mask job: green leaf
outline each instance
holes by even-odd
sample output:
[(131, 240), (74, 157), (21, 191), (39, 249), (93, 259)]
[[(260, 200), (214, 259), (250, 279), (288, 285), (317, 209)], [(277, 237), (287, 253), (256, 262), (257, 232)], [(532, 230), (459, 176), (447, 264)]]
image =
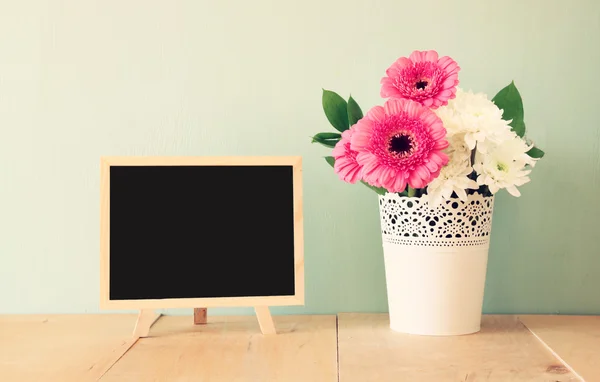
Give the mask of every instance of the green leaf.
[(524, 112), (522, 99), (519, 92), (514, 83), (514, 80), (510, 84), (498, 92), (492, 100), (496, 105), (499, 108), (503, 110), (503, 114), (502, 118), (505, 120), (512, 120), (509, 125), (511, 126), (513, 131), (520, 137), (524, 137), (525, 133)]
[(319, 143), (325, 146), (325, 147), (332, 148), (338, 143), (341, 138), (341, 134), (337, 133), (330, 133), (324, 132), (326, 133), (319, 133), (312, 137), (312, 142), (310, 143)]
[[(362, 185), (363, 184), (380, 195), (385, 195), (387, 191), (386, 189), (372, 186), (365, 182), (361, 180)], [(333, 168), (335, 163), (335, 158), (330, 156), (326, 156), (328, 157), (325, 157), (326, 162)]]
[(330, 140), (326, 140), (314, 139), (314, 137), (312, 143), (318, 143), (328, 148), (333, 148), (336, 146), (337, 142), (337, 141)]
[(328, 120), (335, 129), (342, 132), (348, 129), (349, 125), (347, 108), (347, 104), (345, 100), (335, 92), (326, 90), (323, 89), (322, 102), (323, 109)]
[(538, 159), (541, 158), (545, 155), (545, 152), (539, 148), (533, 147), (526, 153), (532, 158)]
[(324, 133), (319, 133), (315, 135), (316, 136), (312, 138), (327, 139), (341, 139), (341, 135), (342, 134), (338, 133), (322, 132)]
[(352, 126), (358, 122), (359, 120), (363, 118), (363, 114), (361, 109), (355, 100), (350, 95), (347, 105), (347, 109), (348, 115), (349, 125)]
[(333, 168), (335, 163), (335, 158), (331, 156), (326, 156), (328, 157), (325, 157), (326, 162)]
[(362, 183), (366, 186), (380, 195), (385, 195), (387, 191), (386, 189), (373, 186), (361, 180), (361, 184)]

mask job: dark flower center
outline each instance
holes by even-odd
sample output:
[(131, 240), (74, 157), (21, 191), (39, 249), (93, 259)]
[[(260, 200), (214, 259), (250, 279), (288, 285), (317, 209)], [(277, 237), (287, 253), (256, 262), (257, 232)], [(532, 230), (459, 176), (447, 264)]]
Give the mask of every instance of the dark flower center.
[(389, 144), (389, 148), (390, 152), (400, 155), (404, 155), (411, 151), (413, 147), (412, 139), (409, 135), (401, 134), (395, 134), (391, 139)]
[(424, 90), (427, 86), (428, 85), (428, 81), (424, 80), (418, 80), (415, 85), (416, 89), (420, 90)]

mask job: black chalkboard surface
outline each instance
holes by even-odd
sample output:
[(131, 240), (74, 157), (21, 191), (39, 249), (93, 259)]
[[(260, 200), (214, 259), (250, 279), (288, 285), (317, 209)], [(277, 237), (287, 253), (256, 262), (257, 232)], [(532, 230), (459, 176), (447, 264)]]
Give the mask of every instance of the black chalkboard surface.
[(253, 164), (221, 165), (206, 163), (199, 165), (189, 164), (157, 165), (156, 160), (147, 165), (112, 164), (108, 168), (108, 258), (108, 300), (113, 301), (290, 296), (298, 295), (295, 267), (297, 244), (295, 221), (295, 208), (298, 196), (294, 194), (294, 166), (282, 164)]

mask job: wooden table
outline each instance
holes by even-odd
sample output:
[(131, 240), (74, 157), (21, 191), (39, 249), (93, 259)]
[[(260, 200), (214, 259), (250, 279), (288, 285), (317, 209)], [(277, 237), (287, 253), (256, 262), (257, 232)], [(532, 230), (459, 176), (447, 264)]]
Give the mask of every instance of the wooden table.
[(5, 382), (47, 381), (80, 382), (97, 380), (137, 341), (131, 335), (137, 315), (0, 315), (0, 381)]
[(203, 381), (292, 381), (329, 382), (412, 381), (600, 381), (600, 316), (484, 316), (480, 334), (452, 337), (433, 337), (415, 336), (392, 332), (388, 327), (387, 314), (349, 314), (337, 315), (273, 316), (279, 335), (261, 336), (255, 316), (208, 317), (208, 325), (194, 325), (192, 316), (163, 316), (152, 327), (149, 338), (131, 338), (136, 315), (62, 315), (0, 316), (0, 382), (53, 381)]

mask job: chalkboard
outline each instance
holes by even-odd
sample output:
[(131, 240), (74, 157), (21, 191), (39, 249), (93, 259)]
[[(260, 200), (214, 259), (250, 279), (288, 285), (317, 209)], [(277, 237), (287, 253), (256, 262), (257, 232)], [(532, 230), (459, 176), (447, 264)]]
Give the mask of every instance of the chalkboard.
[(102, 290), (105, 306), (134, 308), (144, 306), (150, 301), (154, 307), (253, 305), (263, 301), (267, 305), (297, 305), (303, 303), (303, 273), (300, 159), (296, 157), (159, 158), (104, 158), (102, 203), (104, 232), (102, 253), (103, 261)]

